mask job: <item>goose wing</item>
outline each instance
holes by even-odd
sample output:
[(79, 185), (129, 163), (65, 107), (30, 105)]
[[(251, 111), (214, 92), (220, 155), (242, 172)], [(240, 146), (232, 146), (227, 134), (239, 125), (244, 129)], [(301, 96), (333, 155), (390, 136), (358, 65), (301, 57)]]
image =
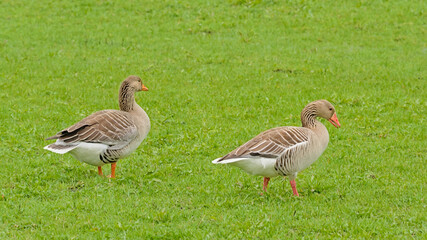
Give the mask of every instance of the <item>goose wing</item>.
[(108, 145), (114, 149), (116, 148), (120, 148), (126, 145), (139, 134), (136, 126), (131, 119), (128, 113), (116, 110), (103, 110), (90, 115), (77, 123), (59, 132), (55, 135), (48, 138), (46, 140), (57, 139), (67, 144), (71, 144), (79, 142), (100, 143)]
[(277, 127), (263, 132), (223, 157), (215, 160), (218, 163), (225, 160), (235, 158), (249, 158), (258, 156), (268, 158), (277, 158), (295, 147), (307, 144), (309, 140), (309, 134), (306, 129), (299, 127)]

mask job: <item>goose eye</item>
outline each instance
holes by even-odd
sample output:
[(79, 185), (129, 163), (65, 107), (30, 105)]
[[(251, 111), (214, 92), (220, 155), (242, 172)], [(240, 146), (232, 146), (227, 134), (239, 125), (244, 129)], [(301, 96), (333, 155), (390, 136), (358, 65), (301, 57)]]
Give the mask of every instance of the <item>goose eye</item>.
[(331, 111), (334, 109), (330, 108), (328, 109)]

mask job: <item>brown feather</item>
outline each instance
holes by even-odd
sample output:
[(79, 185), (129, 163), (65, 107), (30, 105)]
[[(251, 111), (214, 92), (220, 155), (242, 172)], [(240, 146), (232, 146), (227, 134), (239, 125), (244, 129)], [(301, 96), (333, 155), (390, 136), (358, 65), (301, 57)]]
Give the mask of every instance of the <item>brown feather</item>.
[(219, 162), (226, 159), (243, 157), (254, 156), (277, 157), (284, 153), (286, 149), (296, 144), (304, 142), (308, 140), (308, 133), (306, 129), (299, 127), (278, 127), (263, 132), (241, 146), (237, 148), (225, 156), (218, 160)]
[[(87, 117), (75, 124), (61, 131), (55, 135), (46, 139), (59, 139), (67, 143), (79, 142), (80, 141), (111, 144), (119, 141), (123, 141), (127, 139), (133, 139), (128, 136), (136, 134), (136, 127), (130, 118), (129, 113), (116, 110), (104, 110), (95, 113)], [(120, 117), (120, 123), (113, 118)]]

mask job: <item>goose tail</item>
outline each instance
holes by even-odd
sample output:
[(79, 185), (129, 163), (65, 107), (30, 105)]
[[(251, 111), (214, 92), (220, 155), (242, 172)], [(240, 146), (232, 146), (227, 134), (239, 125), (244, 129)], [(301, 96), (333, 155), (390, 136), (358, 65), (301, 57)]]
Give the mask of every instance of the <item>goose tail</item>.
[(50, 151), (51, 151), (55, 153), (62, 154), (64, 154), (74, 149), (78, 146), (78, 144), (68, 145), (54, 143), (49, 145), (48, 145), (43, 148)]

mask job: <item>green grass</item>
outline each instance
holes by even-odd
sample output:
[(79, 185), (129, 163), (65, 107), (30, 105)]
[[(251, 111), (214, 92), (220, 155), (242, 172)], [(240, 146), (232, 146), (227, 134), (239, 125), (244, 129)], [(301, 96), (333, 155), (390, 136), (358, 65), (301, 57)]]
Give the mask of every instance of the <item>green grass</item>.
[[(0, 141), (0, 238), (93, 239), (255, 239), (327, 239), (331, 238), (426, 239), (426, 148), (427, 117), (426, 64), (426, 1), (100, 1), (5, 1), (0, 2)], [(277, 126), (300, 125), (299, 113), (306, 104), (316, 99), (327, 99), (335, 105), (342, 128), (336, 129), (324, 120), (330, 134), (330, 146), (316, 163), (298, 175), (297, 184), (301, 197), (293, 197), (289, 183), (281, 178), (272, 179), (267, 195), (260, 196), (262, 178), (249, 175), (236, 168), (210, 164), (212, 160), (225, 154), (262, 131)], [(43, 150), (46, 138), (97, 110), (117, 108), (117, 93), (120, 82), (131, 73), (141, 76), (150, 91), (137, 94), (137, 101), (151, 117), (152, 129), (147, 138), (134, 154), (118, 163), (117, 179), (110, 181), (97, 175), (96, 168), (79, 162), (68, 155), (59, 155)]]

